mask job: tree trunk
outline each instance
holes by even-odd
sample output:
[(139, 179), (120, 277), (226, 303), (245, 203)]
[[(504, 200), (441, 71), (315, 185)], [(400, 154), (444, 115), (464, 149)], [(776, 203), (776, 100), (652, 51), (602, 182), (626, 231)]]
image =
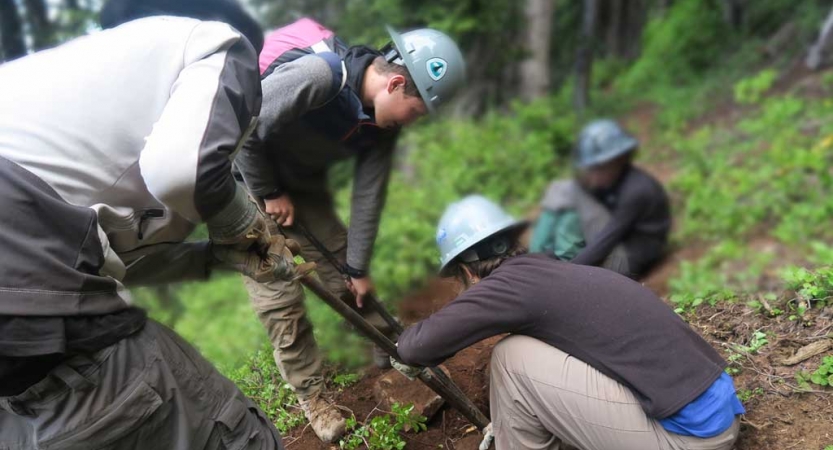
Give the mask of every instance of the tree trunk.
[(26, 49), (22, 31), (21, 18), (14, 0), (0, 0), (0, 47), (2, 47), (2, 61), (10, 61), (25, 55)]
[(526, 0), (526, 7), (524, 13), (526, 23), (525, 46), (528, 56), (520, 65), (519, 69), (520, 77), (520, 94), (522, 99), (529, 101), (548, 94), (550, 83), (550, 39), (552, 28), (553, 0)]
[(743, 23), (743, 0), (723, 0), (724, 18), (725, 22), (735, 29), (740, 29)]
[(641, 52), (642, 36), (648, 17), (649, 6), (645, 0), (626, 0), (624, 12), (623, 42), (625, 43), (622, 48), (621, 57), (632, 61), (638, 58)]
[(576, 59), (575, 70), (576, 79), (574, 89), (574, 106), (579, 112), (583, 112), (590, 104), (589, 91), (591, 82), (592, 66), (594, 55), (594, 45), (596, 25), (598, 13), (598, 0), (585, 0), (581, 30)]
[(824, 65), (830, 52), (831, 43), (833, 43), (833, 8), (831, 10), (824, 22), (819, 36), (817, 41), (810, 49), (805, 62), (808, 68), (812, 70), (817, 70)]
[(48, 21), (47, 10), (45, 0), (24, 0), (24, 4), (27, 12), (27, 18), (31, 28), (31, 33), (35, 50), (40, 50), (48, 47), (53, 44), (53, 33), (52, 24)]
[(608, 56), (623, 57), (623, 50), (627, 44), (623, 41), (626, 35), (624, 31), (624, 23), (626, 16), (625, 8), (626, 6), (626, 0), (609, 0), (607, 3), (608, 18), (606, 38), (607, 43), (606, 47)]
[(70, 10), (75, 11), (80, 9), (79, 6), (78, 0), (65, 0), (65, 4), (66, 8)]

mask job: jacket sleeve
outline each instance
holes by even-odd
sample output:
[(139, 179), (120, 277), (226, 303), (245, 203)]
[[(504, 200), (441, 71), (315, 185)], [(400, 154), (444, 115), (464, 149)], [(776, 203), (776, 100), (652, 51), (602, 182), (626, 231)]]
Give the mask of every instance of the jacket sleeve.
[(511, 286), (506, 280), (491, 276), (485, 278), (428, 318), (406, 329), (398, 339), (398, 353), (405, 364), (424, 366), (436, 366), (460, 351), (481, 340), (504, 333), (522, 333), (535, 325), (535, 320), (539, 315), (530, 305), (529, 299), (520, 298), (516, 287)]
[(139, 161), (142, 176), (149, 191), (167, 207), (194, 222), (208, 219), (233, 201), (237, 187), (232, 175), (230, 159), (259, 113), (261, 98), (257, 57), (250, 43), (230, 26), (214, 22), (203, 22), (195, 27), (184, 49), (184, 66), (171, 88), (169, 100), (147, 139)]
[(277, 150), (263, 146), (269, 136), (276, 133), (308, 111), (324, 104), (336, 94), (341, 86), (341, 79), (336, 77), (327, 58), (338, 58), (335, 54), (323, 53), (303, 57), (279, 66), (274, 72), (262, 80), (264, 103), (256, 130), (248, 140), (235, 159), (235, 166), (242, 176), (250, 192), (259, 197), (279, 192), (281, 188), (276, 169), (281, 160), (278, 155), (270, 155), (266, 152)]
[(396, 134), (386, 138), (376, 147), (370, 151), (360, 154), (356, 162), (351, 204), (351, 211), (348, 231), (347, 264), (351, 269), (366, 272), (369, 268), (374, 244), (378, 231), (382, 211), (386, 198), (388, 184), (393, 163), (393, 156), (396, 139)]
[(583, 265), (601, 265), (615, 247), (624, 240), (633, 229), (634, 225), (651, 199), (638, 189), (631, 192), (627, 192), (614, 210), (610, 221), (599, 233), (596, 237), (585, 236), (585, 240), (593, 243), (586, 246), (571, 262)]

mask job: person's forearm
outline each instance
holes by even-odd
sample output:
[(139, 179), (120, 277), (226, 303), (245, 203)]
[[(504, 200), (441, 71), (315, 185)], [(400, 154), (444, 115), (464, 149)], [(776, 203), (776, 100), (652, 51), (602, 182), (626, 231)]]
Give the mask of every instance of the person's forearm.
[(365, 272), (369, 270), (373, 248), (378, 231), (379, 223), (386, 198), (387, 188), (392, 167), (393, 151), (395, 135), (381, 144), (370, 153), (362, 156), (357, 160), (351, 204), (351, 217), (348, 231), (347, 264), (352, 269)]
[(190, 280), (202, 280), (208, 278), (210, 271), (209, 266), (208, 241), (171, 244), (160, 244), (143, 248), (137, 251), (119, 255), (125, 260), (127, 270), (123, 281), (126, 286), (138, 286), (157, 285)]

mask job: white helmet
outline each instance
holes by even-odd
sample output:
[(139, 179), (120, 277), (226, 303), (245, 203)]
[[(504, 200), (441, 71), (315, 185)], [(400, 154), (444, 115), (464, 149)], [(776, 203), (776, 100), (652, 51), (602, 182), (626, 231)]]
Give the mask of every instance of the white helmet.
[(436, 240), (440, 253), (440, 272), (444, 273), (450, 262), (459, 257), (462, 261), (471, 262), (490, 256), (500, 255), (508, 250), (508, 240), (499, 240), (494, 242), (493, 248), (480, 249), (475, 246), (493, 236), (511, 230), (519, 230), (527, 225), (527, 221), (520, 221), (507, 214), (500, 206), (482, 196), (472, 195), (466, 197), (459, 201), (448, 206), (439, 222)]

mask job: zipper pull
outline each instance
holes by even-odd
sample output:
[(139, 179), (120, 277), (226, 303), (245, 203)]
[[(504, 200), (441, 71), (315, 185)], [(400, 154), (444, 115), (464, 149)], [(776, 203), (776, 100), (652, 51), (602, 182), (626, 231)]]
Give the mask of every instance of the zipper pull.
[(164, 210), (160, 209), (149, 209), (144, 211), (140, 218), (138, 226), (138, 239), (142, 240), (144, 236), (143, 231), (143, 227), (145, 220), (152, 218), (159, 218), (164, 217)]

